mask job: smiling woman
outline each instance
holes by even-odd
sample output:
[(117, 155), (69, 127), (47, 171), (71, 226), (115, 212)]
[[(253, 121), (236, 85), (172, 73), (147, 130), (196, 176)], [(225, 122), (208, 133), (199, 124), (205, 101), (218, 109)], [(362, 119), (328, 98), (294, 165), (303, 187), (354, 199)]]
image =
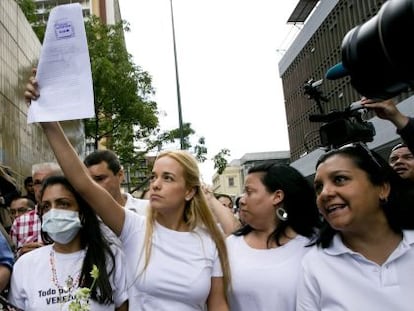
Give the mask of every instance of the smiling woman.
[(303, 259), (301, 277), (298, 289), (297, 310), (327, 310), (335, 307), (342, 310), (410, 310), (412, 306), (412, 298), (404, 293), (414, 292), (414, 216), (405, 213), (412, 210), (412, 200), (408, 200), (406, 196), (409, 190), (404, 185), (403, 181), (381, 157), (360, 144), (352, 144), (329, 152), (323, 155), (318, 162), (314, 181), (319, 211), (324, 216), (325, 222), (316, 243), (318, 247), (312, 249)]

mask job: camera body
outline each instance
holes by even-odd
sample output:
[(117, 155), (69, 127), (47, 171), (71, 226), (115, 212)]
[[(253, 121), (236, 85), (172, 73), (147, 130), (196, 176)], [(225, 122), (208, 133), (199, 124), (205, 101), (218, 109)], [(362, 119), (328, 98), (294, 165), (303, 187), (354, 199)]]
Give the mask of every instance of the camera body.
[[(349, 75), (354, 89), (367, 98), (380, 100), (389, 99), (411, 89), (414, 85), (414, 60), (413, 56), (414, 48), (410, 43), (413, 37), (410, 31), (414, 26), (414, 0), (387, 0), (377, 14), (366, 22), (350, 30), (343, 39), (341, 47), (342, 61), (329, 69), (325, 77), (329, 80), (335, 80)], [(321, 114), (308, 116), (311, 122), (325, 122), (319, 129), (320, 140), (323, 147), (330, 148), (336, 148), (345, 144), (358, 141), (363, 142), (372, 142), (375, 135), (375, 129), (372, 123), (364, 120), (363, 116), (365, 109), (358, 103), (354, 103), (342, 111), (333, 111), (324, 115), (320, 101), (328, 101), (319, 89), (320, 83), (315, 83), (311, 80), (304, 85), (304, 90), (308, 98), (316, 101)]]
[(337, 119), (324, 124), (320, 127), (319, 132), (321, 142), (322, 146), (329, 149), (333, 148), (337, 148), (345, 144), (354, 142), (358, 141), (365, 142), (371, 142), (376, 134), (374, 126), (371, 122), (364, 121), (357, 116), (344, 116)]
[(335, 110), (325, 114), (323, 113), (323, 109), (320, 102), (322, 97), (326, 103), (328, 100), (319, 88), (322, 83), (320, 79), (316, 84), (311, 80), (304, 84), (304, 94), (308, 96), (308, 99), (312, 99), (315, 100), (322, 114), (308, 116), (310, 121), (311, 122), (320, 122), (324, 123), (319, 129), (319, 135), (321, 143), (321, 146), (327, 149), (337, 148), (345, 144), (358, 141), (363, 142), (372, 142), (376, 133), (372, 123), (365, 120), (364, 116), (368, 111), (358, 102), (353, 103), (342, 111)]

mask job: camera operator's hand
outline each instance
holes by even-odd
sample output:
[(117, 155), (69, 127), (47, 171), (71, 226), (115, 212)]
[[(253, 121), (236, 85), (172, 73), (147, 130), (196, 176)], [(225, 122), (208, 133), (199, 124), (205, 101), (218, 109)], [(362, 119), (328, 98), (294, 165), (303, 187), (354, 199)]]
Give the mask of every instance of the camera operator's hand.
[(409, 121), (409, 118), (400, 112), (396, 106), (396, 103), (391, 99), (386, 100), (381, 102), (376, 102), (373, 100), (363, 97), (361, 100), (361, 104), (366, 108), (374, 110), (377, 116), (382, 119), (391, 121), (399, 130), (405, 127)]
[(24, 96), (26, 104), (26, 105), (30, 106), (31, 102), (31, 100), (34, 100), (38, 98), (40, 94), (39, 93), (38, 87), (38, 83), (35, 77), (36, 73), (36, 68), (33, 68), (32, 70), (32, 74), (30, 77), (25, 89)]

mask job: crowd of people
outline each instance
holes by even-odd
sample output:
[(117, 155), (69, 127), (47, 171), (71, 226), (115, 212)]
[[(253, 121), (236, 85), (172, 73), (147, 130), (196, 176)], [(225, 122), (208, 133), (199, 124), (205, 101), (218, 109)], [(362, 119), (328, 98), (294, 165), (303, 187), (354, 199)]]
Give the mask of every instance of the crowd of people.
[[(32, 175), (24, 180), (26, 195), (21, 194), (10, 171), (3, 167), (0, 171), (0, 202), (4, 210), (9, 209), (11, 225), (0, 233), (0, 290), (15, 310), (84, 310), (152, 310), (232, 310), (236, 311), (259, 310), (412, 310), (411, 294), (414, 290), (414, 210), (411, 206), (414, 198), (414, 120), (400, 113), (392, 100), (379, 102), (363, 99), (362, 104), (376, 112), (377, 116), (393, 123), (404, 141), (393, 148), (387, 161), (358, 141), (327, 151), (317, 161), (313, 184), (292, 166), (267, 162), (250, 168), (244, 182), (244, 193), (236, 198), (226, 194), (216, 194), (207, 186), (201, 183), (197, 162), (189, 152), (179, 150), (160, 152), (154, 163), (145, 200), (139, 199), (121, 191), (124, 172), (116, 154), (108, 150), (95, 151), (81, 161), (57, 121), (40, 123), (58, 162), (33, 164)], [(24, 92), (27, 103), (40, 96), (36, 79), (32, 76)]]

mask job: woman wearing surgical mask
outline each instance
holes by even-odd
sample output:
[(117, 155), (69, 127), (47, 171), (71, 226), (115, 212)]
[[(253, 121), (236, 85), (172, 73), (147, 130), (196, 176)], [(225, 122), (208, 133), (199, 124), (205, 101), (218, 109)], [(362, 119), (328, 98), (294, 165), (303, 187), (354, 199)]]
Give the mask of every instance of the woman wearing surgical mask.
[[(10, 302), (19, 308), (27, 311), (32, 310), (70, 310), (69, 305), (74, 301), (79, 288), (90, 288), (91, 292), (89, 301), (90, 311), (113, 310), (121, 311), (128, 310), (128, 301), (124, 268), (121, 262), (121, 253), (111, 248), (99, 229), (99, 222), (94, 212), (63, 176), (52, 176), (45, 180), (42, 188), (40, 210), (42, 222), (42, 232), (44, 240), (52, 243), (24, 255), (15, 264), (12, 276), (9, 298)], [(98, 268), (99, 274), (95, 282), (91, 273), (94, 265)]]

